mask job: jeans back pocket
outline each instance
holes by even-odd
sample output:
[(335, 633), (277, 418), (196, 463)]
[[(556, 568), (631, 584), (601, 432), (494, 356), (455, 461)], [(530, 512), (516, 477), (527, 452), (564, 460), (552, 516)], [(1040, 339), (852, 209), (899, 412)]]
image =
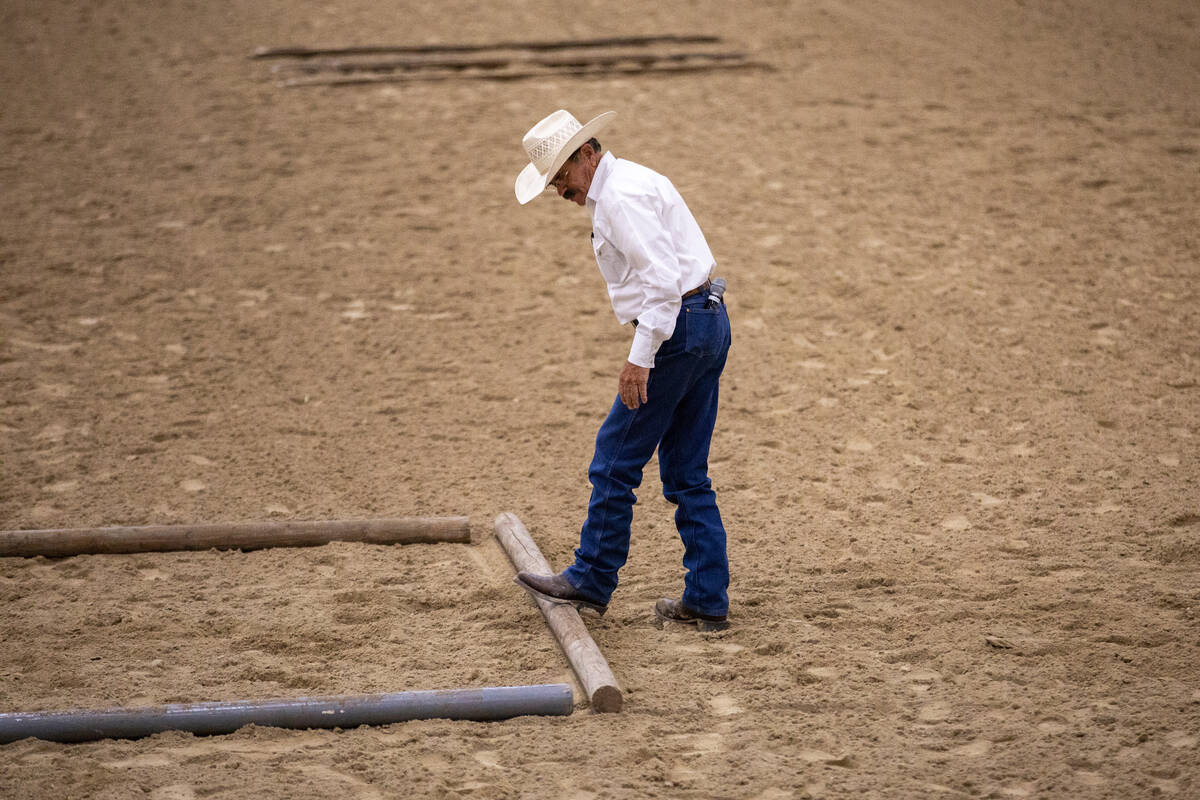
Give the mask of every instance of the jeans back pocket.
[(726, 340), (726, 328), (723, 304), (712, 308), (701, 306), (689, 306), (684, 309), (683, 320), (686, 326), (686, 352), (697, 356), (708, 357), (716, 356), (724, 347)]

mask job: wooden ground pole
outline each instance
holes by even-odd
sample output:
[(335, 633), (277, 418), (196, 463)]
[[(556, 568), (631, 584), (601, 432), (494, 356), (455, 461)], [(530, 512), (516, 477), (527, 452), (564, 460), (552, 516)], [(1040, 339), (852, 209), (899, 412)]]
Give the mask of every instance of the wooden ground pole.
[[(553, 603), (539, 598), (534, 598), (551, 630), (581, 683), (595, 712), (620, 712), (624, 698), (607, 661), (588, 632), (578, 612), (573, 606)], [(553, 571), (522, 523), (514, 514), (506, 512), (496, 517), (495, 528), (497, 537), (517, 571), (527, 571), (552, 575)]]
[(92, 553), (106, 554), (184, 550), (239, 549), (316, 546), (335, 541), (348, 541), (375, 544), (399, 544), (445, 542), (470, 543), (469, 517), (410, 517), (386, 519), (319, 521), (290, 521), (70, 529), (0, 531), (0, 557), (61, 557)]

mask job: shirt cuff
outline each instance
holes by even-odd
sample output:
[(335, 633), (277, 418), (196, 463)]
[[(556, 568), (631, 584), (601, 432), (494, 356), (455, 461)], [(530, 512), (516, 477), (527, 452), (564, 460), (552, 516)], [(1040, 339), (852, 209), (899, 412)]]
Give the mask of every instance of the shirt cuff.
[(628, 358), (629, 362), (637, 366), (648, 368), (654, 368), (654, 357), (659, 344), (654, 341), (652, 334), (647, 325), (640, 325), (634, 329), (633, 340)]

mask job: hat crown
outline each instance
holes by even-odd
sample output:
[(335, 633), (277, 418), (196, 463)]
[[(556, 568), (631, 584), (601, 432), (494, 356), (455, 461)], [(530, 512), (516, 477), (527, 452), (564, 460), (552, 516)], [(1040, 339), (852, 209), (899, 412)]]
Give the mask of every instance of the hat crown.
[(540, 173), (546, 173), (557, 155), (563, 147), (582, 127), (578, 120), (566, 110), (558, 110), (543, 119), (527, 132), (522, 142), (531, 162)]

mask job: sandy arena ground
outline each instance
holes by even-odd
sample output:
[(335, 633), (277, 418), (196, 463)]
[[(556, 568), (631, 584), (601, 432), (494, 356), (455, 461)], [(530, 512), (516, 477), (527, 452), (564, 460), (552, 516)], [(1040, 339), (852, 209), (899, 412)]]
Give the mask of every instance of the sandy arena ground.
[[(65, 745), (28, 740), (0, 746), (0, 798), (201, 798), (1124, 798), (1200, 796), (1200, 13), (1194, 0), (958, 3), (954, 0), (596, 3), (507, 2), (2, 2), (0, 21), (0, 528), (11, 529), (255, 520), (470, 514), (475, 544), (0, 559), (0, 712), (571, 681), (570, 669), (490, 532), (496, 514), (515, 511), (557, 569), (568, 563), (589, 491), (585, 470), (632, 334), (614, 322), (588, 246), (586, 213), (551, 196), (520, 208), (512, 196), (526, 127), (554, 108), (621, 113), (602, 145), (670, 175), (695, 211), (728, 281), (734, 340), (710, 468), (730, 533), (733, 630), (711, 637), (653, 625), (652, 602), (681, 589), (680, 547), (653, 463), (640, 493), (630, 561), (607, 617), (585, 617), (626, 692), (623, 714), (593, 715), (580, 699), (573, 716), (478, 723), (427, 721), (345, 731), (244, 730), (215, 738), (173, 732), (141, 740)], [(479, 42), (655, 33), (716, 33), (775, 70), (281, 89), (270, 63), (247, 58), (256, 46)]]

